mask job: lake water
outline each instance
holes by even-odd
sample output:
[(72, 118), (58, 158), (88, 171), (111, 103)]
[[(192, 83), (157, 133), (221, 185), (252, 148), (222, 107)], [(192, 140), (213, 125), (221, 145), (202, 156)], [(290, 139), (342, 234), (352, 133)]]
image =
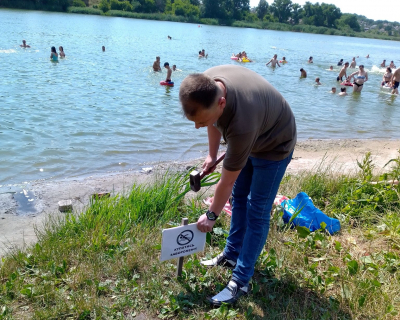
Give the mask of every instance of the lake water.
[[(204, 156), (207, 150), (206, 129), (197, 130), (181, 114), (178, 97), (179, 86), (184, 77), (190, 73), (203, 71), (215, 65), (238, 63), (230, 59), (231, 53), (245, 50), (254, 62), (243, 65), (261, 74), (277, 88), (289, 102), (296, 116), (299, 140), (349, 138), (372, 139), (400, 139), (400, 100), (379, 88), (384, 69), (376, 67), (385, 59), (399, 64), (400, 42), (262, 30), (188, 24), (107, 17), (1, 9), (0, 14), (1, 43), (0, 47), (0, 185), (40, 179), (64, 178), (142, 168), (158, 161), (185, 160)], [(350, 61), (353, 56), (360, 56), (356, 63), (365, 65), (370, 78), (360, 95), (341, 97), (329, 93), (331, 86), (337, 86), (336, 79), (339, 69), (336, 65), (340, 58)], [(161, 63), (176, 64), (181, 71), (173, 72), (174, 88), (159, 86), (167, 72), (153, 73), (151, 67), (156, 55), (161, 56)], [(55, 63), (49, 62), (50, 46), (63, 46), (67, 58)], [(264, 65), (275, 53), (286, 58), (290, 62), (281, 68), (273, 69)], [(197, 52), (204, 48), (209, 55), (207, 59), (198, 59)], [(299, 70), (303, 66), (308, 73), (308, 78), (299, 80)], [(24, 38), (32, 48), (23, 49), (18, 46)], [(321, 77), (322, 86), (314, 87), (314, 78)], [(309, 56), (314, 56), (314, 65), (306, 64)], [(334, 72), (327, 71), (330, 65), (336, 66)], [(103, 44), (107, 51), (100, 51)]]

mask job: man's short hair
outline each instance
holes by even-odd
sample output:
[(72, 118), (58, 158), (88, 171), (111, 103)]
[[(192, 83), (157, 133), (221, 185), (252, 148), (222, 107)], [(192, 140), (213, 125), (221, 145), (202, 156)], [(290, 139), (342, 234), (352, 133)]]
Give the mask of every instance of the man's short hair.
[(169, 64), (170, 63), (166, 62), (164, 63), (164, 67), (169, 66)]
[(349, 65), (349, 62), (346, 62), (345, 65)]
[(210, 109), (217, 97), (218, 93), (218, 86), (216, 82), (210, 77), (201, 73), (195, 73), (187, 76), (182, 82), (180, 87), (179, 96), (180, 101), (182, 105), (182, 108), (186, 116), (195, 116), (198, 110), (199, 109), (187, 103), (189, 102), (193, 102), (200, 105), (205, 109)]

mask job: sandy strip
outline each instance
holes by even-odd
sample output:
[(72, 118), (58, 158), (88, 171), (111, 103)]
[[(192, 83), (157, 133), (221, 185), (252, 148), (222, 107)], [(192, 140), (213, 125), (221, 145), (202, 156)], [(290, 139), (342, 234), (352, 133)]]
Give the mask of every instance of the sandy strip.
[[(21, 247), (36, 242), (34, 225), (41, 227), (47, 215), (64, 215), (58, 211), (58, 201), (71, 199), (74, 211), (81, 212), (88, 203), (91, 195), (95, 193), (109, 192), (112, 194), (128, 192), (134, 183), (141, 183), (152, 180), (154, 173), (123, 172), (117, 174), (102, 176), (94, 176), (72, 180), (46, 181), (33, 182), (24, 186), (20, 189), (10, 188), (9, 192), (0, 194), (0, 255), (16, 246)], [(293, 158), (288, 169), (288, 173), (296, 173), (303, 170), (311, 170), (316, 168), (322, 163), (330, 166), (339, 172), (353, 172), (357, 170), (356, 160), (361, 160), (367, 152), (371, 152), (377, 170), (381, 170), (386, 163), (399, 155), (400, 140), (356, 140), (310, 140), (299, 142), (296, 147)], [(183, 170), (189, 165), (200, 162), (200, 159), (186, 163), (161, 163), (156, 167), (162, 170), (170, 166)], [(15, 199), (29, 199), (32, 201), (17, 201)]]

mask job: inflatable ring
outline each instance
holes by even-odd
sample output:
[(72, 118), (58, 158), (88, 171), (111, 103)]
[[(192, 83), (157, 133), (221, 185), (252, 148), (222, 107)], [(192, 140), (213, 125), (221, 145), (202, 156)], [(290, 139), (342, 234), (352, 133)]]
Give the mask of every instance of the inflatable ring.
[(160, 85), (169, 86), (174, 86), (174, 82), (170, 81), (172, 82), (161, 81), (160, 84)]
[(245, 62), (249, 62), (251, 61), (247, 59), (243, 59), (240, 61)]
[(231, 56), (231, 59), (234, 60), (238, 60), (238, 57), (234, 56)]
[(350, 82), (343, 82), (339, 85), (348, 86), (352, 86), (354, 85)]

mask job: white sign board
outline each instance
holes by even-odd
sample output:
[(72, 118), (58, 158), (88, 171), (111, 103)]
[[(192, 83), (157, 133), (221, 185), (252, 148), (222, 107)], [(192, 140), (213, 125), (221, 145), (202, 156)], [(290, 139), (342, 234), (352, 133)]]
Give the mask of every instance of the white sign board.
[(206, 233), (201, 232), (197, 228), (196, 223), (191, 224), (162, 230), (162, 245), (161, 252), (160, 261), (163, 261), (175, 258), (186, 256), (192, 254), (196, 252), (204, 251), (205, 244), (206, 240)]

